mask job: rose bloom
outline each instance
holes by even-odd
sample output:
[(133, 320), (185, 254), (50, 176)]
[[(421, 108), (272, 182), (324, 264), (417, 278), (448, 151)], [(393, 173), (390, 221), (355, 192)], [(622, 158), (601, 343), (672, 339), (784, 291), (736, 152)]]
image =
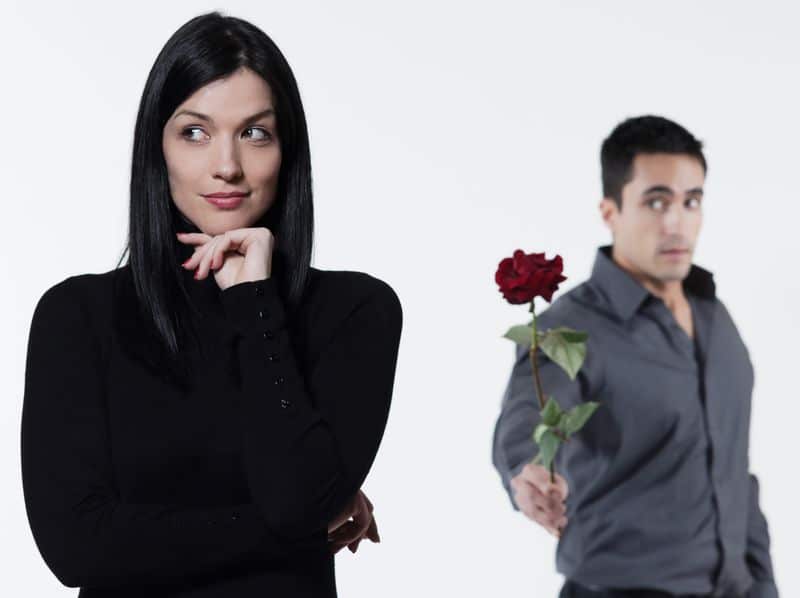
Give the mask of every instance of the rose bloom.
[(508, 302), (512, 304), (518, 304), (527, 303), (540, 296), (550, 303), (553, 293), (557, 290), (560, 282), (568, 279), (562, 275), (563, 261), (560, 255), (556, 255), (553, 259), (547, 260), (544, 253), (525, 254), (522, 250), (516, 249), (511, 257), (504, 258), (500, 261), (495, 275), (495, 279), (500, 291)]

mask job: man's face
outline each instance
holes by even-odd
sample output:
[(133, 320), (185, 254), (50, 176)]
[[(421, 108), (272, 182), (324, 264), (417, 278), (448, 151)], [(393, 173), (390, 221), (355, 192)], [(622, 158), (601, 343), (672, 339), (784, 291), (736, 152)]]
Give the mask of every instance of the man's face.
[(603, 199), (600, 206), (603, 219), (612, 232), (615, 259), (628, 269), (657, 282), (683, 281), (690, 269), (693, 255), (702, 222), (702, 202), (705, 173), (699, 160), (687, 154), (637, 154), (633, 163), (633, 178), (622, 188), (622, 208), (618, 209), (616, 203), (610, 198)]

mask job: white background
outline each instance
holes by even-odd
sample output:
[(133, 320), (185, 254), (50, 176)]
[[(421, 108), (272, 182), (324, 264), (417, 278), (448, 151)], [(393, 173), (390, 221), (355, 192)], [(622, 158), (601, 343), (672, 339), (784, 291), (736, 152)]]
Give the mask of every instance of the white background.
[(782, 597), (800, 596), (800, 573), (791, 564), (798, 535), (796, 461), (798, 295), (798, 125), (800, 46), (797, 37), (798, 9), (790, 3), (675, 2), (576, 2), (412, 3), (234, 2), (44, 3), (3, 3), (2, 70), (2, 248), (2, 366), (0, 560), (6, 564), (3, 584), (18, 596), (69, 596), (78, 591), (63, 587), (43, 564), (28, 528), (20, 485), (19, 431), (26, 343), (32, 310), (44, 290), (71, 274), (112, 270), (123, 247), (127, 221), (130, 152), (135, 115), (147, 73), (164, 42), (185, 20), (213, 8), (250, 20), (271, 35), (287, 57), (299, 81), (311, 132), (317, 231), (315, 265), (322, 268), (364, 270), (389, 282), (401, 297), (405, 319), (392, 412), (383, 445), (364, 489), (373, 501), (383, 541), (337, 555), (338, 587), (343, 597), (472, 596), (555, 596), (563, 580), (554, 570), (555, 539), (513, 510), (490, 463), (491, 434), (512, 360), (513, 346), (499, 336), (508, 325), (525, 320), (526, 312), (503, 303), (492, 280), (497, 261), (517, 247), (564, 256), (567, 289), (587, 277), (597, 246), (610, 240), (595, 208), (600, 197), (599, 146), (604, 136), (624, 117), (653, 112), (675, 119), (706, 142), (709, 165), (704, 227), (695, 260), (715, 273), (720, 297), (726, 302), (751, 353), (756, 371), (751, 430), (751, 469), (762, 483), (762, 506), (770, 523), (775, 570)]

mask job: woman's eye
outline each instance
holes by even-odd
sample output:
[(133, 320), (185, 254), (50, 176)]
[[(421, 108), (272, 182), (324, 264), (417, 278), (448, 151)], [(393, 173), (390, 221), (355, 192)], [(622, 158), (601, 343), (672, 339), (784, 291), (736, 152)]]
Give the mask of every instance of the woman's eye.
[(259, 127), (248, 127), (245, 131), (258, 131), (261, 135), (260, 137), (256, 136), (253, 140), (260, 141), (268, 141), (272, 139), (270, 132), (263, 128)]
[(182, 131), (182, 136), (190, 141), (200, 141), (200, 139), (192, 136), (192, 131), (202, 131), (201, 127), (188, 127)]
[[(248, 127), (245, 131), (245, 133), (250, 132), (255, 132), (255, 136), (251, 133), (251, 138), (256, 141), (267, 142), (273, 139), (272, 134), (266, 129), (259, 127)], [(182, 131), (182, 136), (192, 142), (199, 142), (203, 140), (201, 135), (195, 132), (202, 133), (202, 128), (198, 127), (188, 127)]]

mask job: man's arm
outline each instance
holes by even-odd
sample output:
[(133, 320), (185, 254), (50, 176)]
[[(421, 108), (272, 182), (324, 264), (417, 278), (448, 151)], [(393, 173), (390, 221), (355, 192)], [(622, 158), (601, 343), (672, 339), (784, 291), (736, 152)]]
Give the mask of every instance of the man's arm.
[[(538, 447), (533, 439), (533, 432), (540, 419), (540, 408), (535, 389), (529, 354), (530, 345), (516, 345), (514, 364), (502, 399), (501, 412), (496, 423), (493, 438), (492, 460), (515, 510), (520, 510), (514, 500), (510, 482), (538, 452)], [(599, 377), (598, 362), (599, 355), (593, 355), (591, 343), (587, 348), (587, 357), (575, 380), (571, 380), (563, 370), (540, 351), (537, 355), (542, 386), (546, 395), (554, 397), (565, 411), (590, 398), (594, 382)], [(558, 471), (563, 451), (559, 450), (555, 465)]]
[(746, 561), (754, 582), (748, 593), (747, 598), (779, 598), (774, 578), (770, 550), (770, 539), (767, 521), (759, 506), (759, 482), (755, 475), (750, 474), (750, 483)]

